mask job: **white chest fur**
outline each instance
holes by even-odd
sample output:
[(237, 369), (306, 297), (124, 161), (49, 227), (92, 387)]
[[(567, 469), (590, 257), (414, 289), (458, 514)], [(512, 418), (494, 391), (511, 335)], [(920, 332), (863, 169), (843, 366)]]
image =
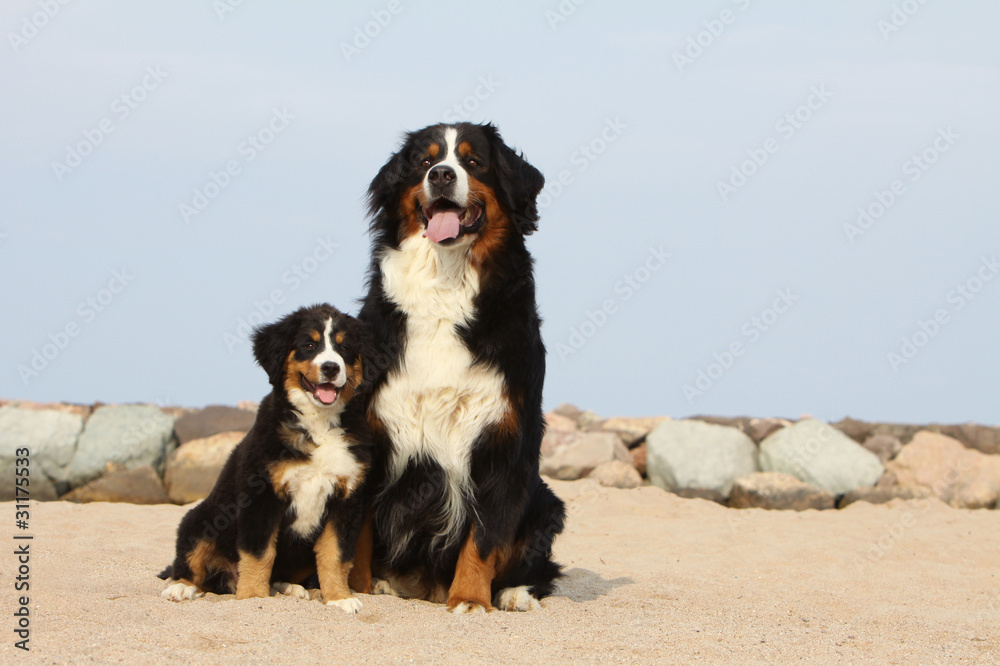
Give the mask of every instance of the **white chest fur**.
[(479, 289), (479, 276), (468, 260), (468, 247), (440, 248), (418, 235), (403, 241), (399, 250), (390, 250), (380, 259), (385, 293), (407, 316), (406, 340), (400, 369), (390, 375), (376, 397), (373, 406), (394, 442), (395, 454), (389, 469), (391, 478), (398, 478), (411, 459), (430, 459), (440, 465), (449, 477), (447, 519), (442, 535), (452, 533), (465, 519), (463, 495), (470, 493), (469, 460), (472, 445), (485, 428), (500, 421), (506, 409), (502, 377), (495, 369), (473, 366), (473, 358), (456, 331), (456, 326), (468, 322), (474, 314), (474, 301)]
[(336, 428), (323, 431), (320, 435), (312, 434), (316, 445), (307, 461), (288, 463), (282, 466), (276, 485), (284, 489), (291, 500), (290, 508), (294, 510), (295, 519), (290, 528), (305, 538), (315, 531), (323, 517), (327, 502), (332, 494), (338, 490), (338, 486), (348, 494), (353, 491), (361, 480), (362, 467), (350, 452), (349, 444), (342, 429)]

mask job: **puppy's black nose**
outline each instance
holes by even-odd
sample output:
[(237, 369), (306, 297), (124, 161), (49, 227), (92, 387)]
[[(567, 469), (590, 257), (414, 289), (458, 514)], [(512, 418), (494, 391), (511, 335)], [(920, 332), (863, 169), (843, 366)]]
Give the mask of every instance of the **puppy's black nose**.
[(429, 170), (428, 177), (429, 182), (438, 185), (445, 185), (455, 180), (456, 176), (454, 169), (449, 166), (442, 165), (438, 165)]
[(328, 361), (323, 363), (321, 366), (321, 372), (324, 377), (329, 380), (336, 378), (340, 371), (340, 367), (338, 363)]

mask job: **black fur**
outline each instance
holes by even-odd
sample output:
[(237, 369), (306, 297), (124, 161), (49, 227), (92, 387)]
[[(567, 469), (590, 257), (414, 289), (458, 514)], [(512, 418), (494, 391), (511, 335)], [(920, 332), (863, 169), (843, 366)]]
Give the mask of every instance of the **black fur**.
[[(313, 533), (304, 537), (289, 529), (296, 517), (289, 498), (274, 487), (270, 471), (275, 463), (287, 460), (307, 460), (311, 455), (289, 444), (281, 433), (288, 427), (300, 430), (299, 413), (286, 392), (285, 361), (294, 349), (296, 360), (307, 361), (323, 350), (307, 350), (311, 330), (323, 331), (326, 318), (333, 318), (333, 331), (344, 331), (345, 338), (335, 349), (349, 366), (370, 353), (371, 339), (365, 325), (325, 304), (299, 310), (256, 331), (252, 339), (255, 358), (268, 375), (273, 391), (261, 401), (254, 425), (230, 456), (209, 496), (185, 515), (178, 529), (175, 560), (159, 576), (196, 583), (204, 591), (220, 594), (235, 593), (237, 584), (236, 567), (242, 550), (259, 557), (265, 550), (274, 531), (278, 529), (277, 552), (270, 580), (299, 583), (317, 566), (313, 546), (327, 522), (332, 523), (337, 535), (343, 561), (352, 561), (368, 502), (366, 482), (346, 497), (332, 494), (327, 502), (325, 513)], [(365, 382), (354, 388), (354, 399), (341, 392), (336, 400), (349, 400), (338, 419), (334, 418), (327, 426), (343, 428), (350, 443), (349, 452), (367, 469), (371, 462), (371, 439), (363, 408)], [(188, 559), (194, 548), (207, 541), (228, 565), (211, 567), (202, 583), (198, 584)]]
[[(517, 406), (515, 433), (494, 428), (481, 432), (472, 449), (470, 470), (475, 489), (465, 533), (474, 526), (479, 553), (506, 548), (515, 553), (508, 567), (492, 583), (492, 595), (502, 588), (527, 585), (539, 599), (552, 593), (561, 568), (550, 559), (553, 539), (564, 528), (564, 505), (541, 480), (538, 470), (541, 439), (543, 435), (542, 394), (546, 356), (536, 306), (532, 262), (523, 237), (537, 229), (538, 214), (535, 201), (544, 183), (543, 175), (504, 143), (494, 125), (457, 124), (458, 141), (469, 141), (483, 164), (470, 174), (493, 191), (513, 230), (480, 270), (480, 292), (475, 301), (475, 317), (457, 332), (477, 363), (500, 371), (507, 394)], [(451, 585), (462, 540), (443, 548), (433, 540), (446, 482), (443, 469), (433, 460), (413, 461), (397, 482), (388, 485), (385, 472), (395, 446), (372, 413), (375, 454), (373, 465), (374, 499), (375, 567), (399, 573), (426, 572), (437, 585)], [(386, 296), (379, 260), (387, 248), (398, 249), (402, 241), (401, 196), (421, 181), (431, 165), (421, 164), (430, 143), (441, 142), (446, 126), (437, 125), (407, 135), (401, 148), (381, 169), (369, 187), (373, 257), (368, 276), (369, 291), (358, 317), (371, 326), (375, 344), (375, 362), (368, 365), (373, 396), (400, 365), (406, 345), (406, 313)], [(405, 537), (409, 545), (401, 557), (389, 558), (389, 545)]]

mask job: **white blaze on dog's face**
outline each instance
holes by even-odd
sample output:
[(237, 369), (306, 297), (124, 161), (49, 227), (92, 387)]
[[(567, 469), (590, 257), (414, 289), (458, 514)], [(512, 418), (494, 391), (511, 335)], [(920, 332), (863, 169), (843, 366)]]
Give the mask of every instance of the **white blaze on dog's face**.
[(305, 399), (317, 407), (332, 407), (338, 402), (348, 381), (348, 371), (352, 369), (338, 349), (345, 339), (344, 331), (335, 330), (333, 317), (328, 317), (323, 321), (307, 323), (300, 332), (287, 358), (285, 386), (289, 397), (293, 404)]
[(479, 190), (483, 185), (474, 179), (469, 170), (482, 166), (483, 160), (474, 154), (474, 149), (470, 141), (460, 139), (458, 129), (446, 125), (438, 140), (423, 161), (422, 166), (427, 169), (422, 181), (419, 209), (425, 225), (425, 237), (441, 246), (464, 245), (471, 242), (485, 220), (485, 201)]

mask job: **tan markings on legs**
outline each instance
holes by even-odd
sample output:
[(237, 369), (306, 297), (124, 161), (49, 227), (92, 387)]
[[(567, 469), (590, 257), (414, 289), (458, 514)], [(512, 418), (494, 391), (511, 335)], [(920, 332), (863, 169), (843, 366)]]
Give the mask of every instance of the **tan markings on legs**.
[(314, 547), (316, 555), (317, 569), (321, 592), (326, 603), (346, 598), (351, 596), (348, 580), (348, 573), (352, 567), (350, 562), (342, 562), (338, 536), (331, 523), (327, 522)]
[(482, 558), (475, 543), (475, 528), (473, 527), (459, 555), (454, 579), (449, 590), (447, 606), (452, 610), (461, 603), (477, 604), (487, 610), (491, 610), (491, 584), (495, 574), (496, 556), (496, 550), (492, 551), (486, 558)]
[(270, 593), (270, 579), (276, 552), (277, 530), (275, 530), (263, 554), (259, 558), (245, 551), (239, 551), (240, 558), (239, 563), (239, 576), (237, 582), (236, 599), (246, 599), (256, 597), (268, 597)]
[(364, 520), (357, 545), (354, 563), (349, 575), (349, 588), (356, 592), (367, 594), (371, 594), (372, 579), (371, 564), (373, 543), (372, 518), (370, 514)]

